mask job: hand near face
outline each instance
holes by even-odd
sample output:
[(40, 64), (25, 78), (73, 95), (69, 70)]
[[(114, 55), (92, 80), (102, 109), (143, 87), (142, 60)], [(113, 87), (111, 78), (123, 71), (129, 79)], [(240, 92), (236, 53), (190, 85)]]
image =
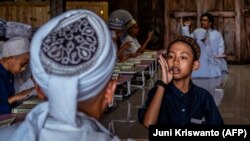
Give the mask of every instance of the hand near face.
[(162, 54), (159, 58), (158, 62), (159, 62), (161, 67), (162, 73), (161, 71), (162, 75), (162, 81), (167, 84), (171, 82), (173, 79), (173, 73), (168, 67), (168, 65), (165, 59), (166, 58), (163, 58)]

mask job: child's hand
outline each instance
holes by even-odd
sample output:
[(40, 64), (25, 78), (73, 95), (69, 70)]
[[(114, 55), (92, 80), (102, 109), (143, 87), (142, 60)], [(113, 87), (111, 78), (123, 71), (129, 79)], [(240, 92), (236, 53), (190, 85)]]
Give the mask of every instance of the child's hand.
[(32, 88), (25, 90), (15, 95), (16, 98), (15, 98), (17, 101), (27, 99), (25, 98), (29, 97), (30, 94), (34, 88), (33, 86)]
[(149, 31), (148, 34), (147, 40), (148, 38), (149, 42), (152, 38), (153, 36), (153, 31)]
[(159, 58), (158, 62), (160, 63), (162, 72), (162, 81), (167, 84), (172, 81), (173, 77), (173, 73), (170, 69), (169, 71), (168, 64), (167, 65), (166, 61), (163, 57), (162, 54)]
[(189, 21), (184, 21), (184, 25), (186, 26), (190, 26), (191, 25), (191, 21), (187, 20)]

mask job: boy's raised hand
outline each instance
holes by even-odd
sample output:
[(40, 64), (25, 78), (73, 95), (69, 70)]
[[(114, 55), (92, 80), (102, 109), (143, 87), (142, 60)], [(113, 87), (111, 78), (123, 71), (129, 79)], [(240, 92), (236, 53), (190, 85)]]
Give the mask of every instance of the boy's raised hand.
[(165, 59), (161, 54), (158, 61), (160, 63), (162, 72), (161, 71), (162, 75), (162, 81), (167, 84), (171, 82), (173, 78), (173, 73), (168, 67), (168, 65)]

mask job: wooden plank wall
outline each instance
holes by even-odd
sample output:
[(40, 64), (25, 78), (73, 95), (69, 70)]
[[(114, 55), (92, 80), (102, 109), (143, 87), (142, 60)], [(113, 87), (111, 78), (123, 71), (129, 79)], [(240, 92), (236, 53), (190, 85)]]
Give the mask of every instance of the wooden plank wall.
[(30, 3), (26, 2), (1, 2), (0, 5), (0, 17), (9, 21), (15, 21), (30, 24), (32, 27), (37, 28), (41, 25), (43, 24), (50, 19), (50, 14), (49, 3), (47, 2), (34, 2)]
[[(105, 0), (101, 1), (95, 0), (83, 0), (81, 1), (67, 0), (67, 9), (80, 8), (90, 8), (106, 20), (108, 19), (108, 15), (113, 11), (117, 9), (126, 9), (131, 13), (138, 22), (140, 27), (142, 40), (146, 37), (147, 27), (151, 22), (156, 22), (160, 29), (161, 33), (160, 37), (166, 49), (169, 42), (180, 35), (180, 18), (186, 18), (192, 21), (191, 31), (200, 26), (199, 18), (202, 13), (209, 12), (215, 16), (215, 29), (221, 32), (225, 40), (226, 52), (228, 56), (228, 61), (234, 63), (241, 63), (250, 62), (250, 0), (118, 0)], [(33, 2), (36, 0), (30, 0), (30, 4), (25, 0), (21, 0), (21, 2), (0, 2), (0, 17), (9, 20), (27, 23), (32, 25), (34, 27), (38, 27), (48, 20), (50, 19), (50, 8), (48, 0), (47, 1)]]
[(159, 34), (155, 34), (154, 39), (160, 38), (159, 40), (155, 40), (149, 43), (148, 48), (157, 50), (158, 49), (163, 49), (164, 47), (163, 43), (164, 41), (164, 0), (114, 0), (109, 0), (109, 13), (113, 12), (115, 10), (120, 9), (124, 9), (130, 12), (139, 25), (140, 30), (140, 34), (138, 37), (139, 42), (143, 43), (145, 41), (149, 27), (153, 26), (160, 30)]
[(242, 15), (242, 10), (248, 10), (250, 6), (249, 0), (165, 0), (165, 42), (165, 48), (167, 47), (168, 43), (176, 37), (180, 35), (179, 30), (180, 32), (180, 19), (190, 18), (192, 22), (191, 33), (195, 28), (200, 27), (200, 22), (199, 18), (202, 13), (207, 12), (211, 13), (215, 18), (215, 24), (214, 28), (221, 32), (223, 36), (225, 43), (225, 51), (228, 56), (227, 58), (228, 62), (233, 63), (246, 63), (250, 62), (250, 58), (249, 45), (246, 44), (249, 39), (250, 34), (249, 29), (249, 22), (250, 17)]
[(90, 10), (94, 12), (101, 17), (106, 21), (108, 21), (108, 16), (109, 12), (108, 7), (108, 2), (105, 1), (101, 2), (90, 2), (82, 1), (84, 2), (74, 1), (67, 1), (66, 4), (66, 10), (75, 9), (84, 9), (82, 8)]
[[(38, 28), (43, 24), (48, 21), (51, 17), (51, 13), (50, 4), (48, 0), (46, 1), (30, 1), (20, 0), (17, 2), (0, 2), (0, 18), (6, 19), (8, 21), (15, 21), (30, 24), (34, 29)], [(93, 2), (75, 1), (67, 1), (66, 9), (68, 10), (73, 9), (80, 9), (82, 8), (91, 10), (96, 13), (106, 21), (107, 21), (108, 17), (108, 2), (106, 1)]]

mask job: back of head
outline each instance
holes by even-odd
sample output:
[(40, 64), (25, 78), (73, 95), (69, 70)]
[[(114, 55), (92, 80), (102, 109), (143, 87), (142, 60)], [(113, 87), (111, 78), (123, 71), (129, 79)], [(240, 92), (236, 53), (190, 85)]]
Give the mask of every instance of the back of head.
[(99, 94), (108, 82), (112, 74), (116, 61), (116, 48), (112, 43), (110, 33), (105, 22), (93, 12), (86, 10), (71, 10), (60, 15), (52, 19), (45, 24), (37, 31), (33, 37), (31, 45), (31, 61), (30, 61), (32, 73), (35, 80), (42, 89), (42, 90), (48, 98), (49, 102), (49, 112), (54, 118), (72, 125), (76, 124), (75, 118), (77, 109), (76, 107), (77, 101), (81, 101), (89, 99)]
[(198, 28), (194, 30), (193, 35), (194, 33), (194, 38), (199, 41), (201, 41), (205, 39), (207, 34), (206, 30), (202, 28)]
[(131, 20), (132, 19), (133, 19), (132, 15), (127, 11), (122, 9), (119, 9), (114, 11), (109, 15), (109, 19), (108, 24), (109, 28), (113, 29), (117, 29), (122, 30), (124, 28), (124, 24)]

